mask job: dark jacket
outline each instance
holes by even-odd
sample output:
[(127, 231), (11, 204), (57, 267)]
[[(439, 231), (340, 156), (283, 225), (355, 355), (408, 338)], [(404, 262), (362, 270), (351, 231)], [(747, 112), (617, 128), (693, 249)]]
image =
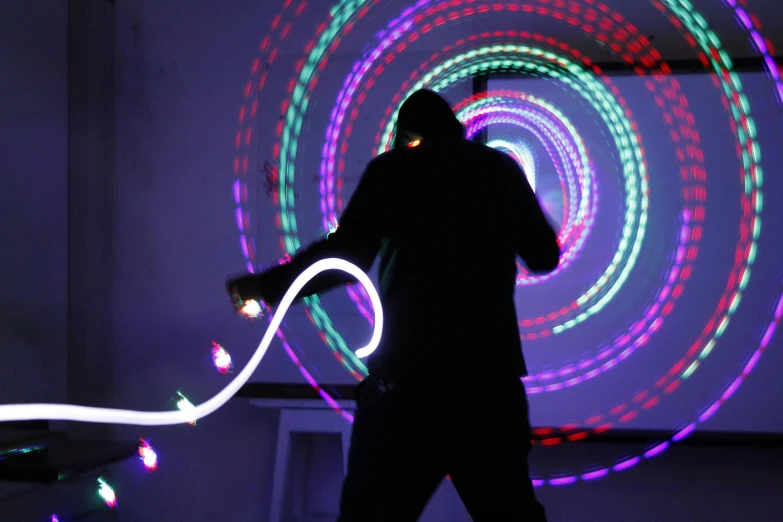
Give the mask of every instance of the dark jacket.
[[(520, 167), (508, 156), (483, 145), (463, 139), (452, 112), (432, 109), (430, 104), (414, 106), (416, 118), (426, 117), (427, 126), (406, 123), (404, 110), (409, 101), (401, 108), (394, 150), (376, 157), (368, 166), (339, 221), (337, 232), (299, 252), (290, 263), (273, 268), (259, 276), (260, 295), (271, 304), (278, 302), (295, 277), (315, 261), (329, 257), (345, 258), (368, 272), (377, 256), (379, 263), (379, 291), (385, 314), (385, 325), (380, 346), (366, 361), (371, 374), (399, 381), (475, 380), (504, 373), (519, 377), (526, 374), (515, 310), (516, 258), (519, 254), (531, 272), (545, 273), (556, 269), (560, 252), (557, 239)], [(344, 273), (325, 274), (309, 283), (298, 296), (305, 297), (347, 282)], [(406, 146), (410, 139), (420, 140), (416, 147)]]

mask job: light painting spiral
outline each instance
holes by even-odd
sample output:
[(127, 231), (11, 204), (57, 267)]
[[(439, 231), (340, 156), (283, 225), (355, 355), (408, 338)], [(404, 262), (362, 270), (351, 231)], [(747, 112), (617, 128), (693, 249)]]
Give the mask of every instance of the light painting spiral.
[[(374, 13), (385, 8), (379, 0), (336, 0), (305, 46), (303, 58), (292, 65), (284, 83), (285, 96), (261, 115), (258, 101), (270, 82), (269, 66), (280, 66), (279, 52), (308, 9), (317, 9), (305, 0), (286, 0), (261, 43), (259, 57), (253, 62), (235, 140), (233, 193), (242, 251), (251, 271), (259, 265), (259, 254), (249, 210), (252, 199), (247, 187), (253, 136), (260, 121), (276, 121), (272, 143), (265, 144), (273, 161), (273, 201), (281, 249), (275, 256), (290, 255), (335, 225), (350, 193), (345, 188), (346, 173), (353, 173), (372, 156), (388, 150), (398, 109), (408, 95), (421, 87), (451, 95), (458, 118), (465, 124), (469, 136), (497, 127), (521, 129), (529, 140), (504, 135), (489, 144), (508, 152), (524, 168), (537, 191), (547, 179), (541, 165), (550, 165), (560, 191), (550, 209), (559, 225), (564, 258), (555, 274), (532, 276), (520, 265), (518, 292), (554, 284), (575, 270), (608, 208), (602, 195), (608, 178), (615, 175), (622, 208), (617, 214), (617, 232), (612, 255), (560, 306), (519, 318), (520, 335), (526, 344), (566, 336), (600, 320), (617, 302), (617, 295), (635, 285), (652, 213), (651, 179), (662, 174), (651, 170), (644, 125), (628, 102), (624, 87), (584, 53), (551, 36), (532, 31), (539, 19), (560, 23), (608, 49), (640, 79), (658, 123), (668, 134), (669, 143), (655, 143), (657, 154), (663, 146), (676, 166), (680, 191), (670, 196), (680, 210), (670, 217), (673, 232), (660, 249), (668, 253), (666, 263), (655, 265), (656, 281), (644, 308), (634, 319), (597, 339), (588, 340), (578, 358), (570, 355), (556, 365), (533, 368), (524, 383), (532, 396), (562, 392), (618, 371), (650, 345), (659, 330), (685, 316), (680, 301), (705, 253), (700, 247), (711, 218), (706, 214), (709, 182), (716, 179), (706, 167), (703, 135), (687, 94), (653, 44), (625, 16), (594, 0), (538, 0), (497, 2), (474, 0), (413, 0), (380, 27)], [(584, 438), (629, 422), (659, 406), (697, 373), (731, 325), (752, 277), (762, 231), (763, 175), (761, 143), (752, 104), (726, 51), (704, 17), (686, 0), (650, 0), (650, 4), (677, 29), (700, 62), (711, 71), (714, 88), (708, 95), (721, 100), (738, 155), (739, 174), (737, 239), (728, 271), (713, 283), (721, 292), (709, 315), (682, 353), (655, 378), (604, 411), (591, 412), (568, 427), (545, 434), (545, 444)], [(656, 456), (704, 422), (735, 392), (766, 351), (783, 312), (778, 280), (772, 281), (776, 294), (756, 345), (738, 347), (748, 352), (739, 374), (690, 422), (684, 423), (673, 435), (611, 465), (603, 464), (535, 480), (536, 485), (561, 485), (598, 478)], [(509, 88), (468, 95), (458, 89), (475, 76), (508, 73), (543, 81), (572, 97), (606, 137), (602, 150), (591, 147), (569, 113), (547, 97)], [(357, 380), (366, 375), (366, 367), (354, 354), (323, 298), (306, 299), (307, 313), (327, 347)], [(768, 87), (783, 101), (783, 82), (767, 42), (744, 7), (734, 0), (725, 1), (768, 71)], [(362, 53), (339, 79), (331, 78), (326, 68), (346, 40), (359, 31), (366, 39)], [(310, 227), (295, 194), (317, 166), (319, 232)], [(498, 22), (498, 28), (451, 40), (448, 26), (475, 19)], [(373, 307), (364, 288), (346, 289), (359, 314), (373, 325)], [(305, 357), (295, 357), (281, 331), (277, 334), (309, 383), (317, 385)], [(315, 99), (329, 99), (328, 121), (319, 120), (311, 109)], [(447, 42), (438, 51), (415, 54), (418, 45), (423, 41)], [(597, 172), (596, 156), (613, 157), (613, 172)], [(404, 75), (388, 73), (402, 68), (401, 56), (419, 57)], [(377, 114), (370, 111), (368, 99), (385, 99), (385, 110)], [(523, 26), (512, 29), (500, 21), (514, 14)], [(368, 148), (365, 136), (372, 127), (375, 141)], [(337, 403), (319, 388), (319, 392), (338, 410)], [(312, 127), (311, 121), (323, 122), (323, 132)]]

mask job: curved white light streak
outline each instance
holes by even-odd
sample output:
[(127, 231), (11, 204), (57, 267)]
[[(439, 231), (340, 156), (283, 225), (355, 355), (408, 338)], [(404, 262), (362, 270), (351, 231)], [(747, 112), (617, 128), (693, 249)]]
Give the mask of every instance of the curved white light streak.
[(214, 412), (230, 400), (249, 379), (266, 353), (285, 314), (302, 288), (316, 275), (327, 270), (341, 270), (354, 276), (365, 287), (374, 308), (375, 317), (372, 337), (368, 345), (355, 352), (358, 357), (363, 358), (371, 354), (379, 344), (383, 327), (383, 313), (379, 296), (368, 276), (356, 266), (344, 260), (333, 258), (317, 261), (300, 274), (294, 281), (282, 299), (258, 347), (246, 366), (242, 370), (225, 388), (208, 400), (187, 410), (167, 411), (142, 411), (82, 406), (66, 404), (16, 404), (0, 405), (0, 422), (32, 420), (59, 420), (98, 423), (136, 425), (167, 425), (191, 423)]

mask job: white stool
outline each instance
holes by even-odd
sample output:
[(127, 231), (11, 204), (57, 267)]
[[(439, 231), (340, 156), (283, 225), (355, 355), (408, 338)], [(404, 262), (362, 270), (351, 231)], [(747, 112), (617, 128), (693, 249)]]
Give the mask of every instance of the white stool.
[[(281, 404), (276, 453), (269, 522), (283, 522), (287, 492), (291, 452), (291, 446), (293, 435), (297, 433), (332, 433), (341, 435), (343, 468), (346, 474), (352, 424), (342, 416), (329, 407), (324, 401), (294, 400)], [(257, 406), (268, 407), (272, 406), (268, 400), (252, 400)], [(355, 407), (353, 401), (346, 401), (341, 407)]]

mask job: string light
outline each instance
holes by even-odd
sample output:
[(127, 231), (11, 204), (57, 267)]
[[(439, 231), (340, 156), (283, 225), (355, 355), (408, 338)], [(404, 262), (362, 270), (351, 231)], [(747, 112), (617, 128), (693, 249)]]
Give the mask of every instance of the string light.
[(231, 296), (234, 307), (237, 314), (248, 319), (256, 319), (263, 315), (263, 307), (256, 299), (244, 300), (242, 299), (237, 288), (233, 288), (231, 292)]
[(98, 495), (102, 498), (108, 507), (112, 508), (116, 508), (117, 504), (117, 500), (116, 495), (114, 491), (108, 483), (102, 478), (98, 478), (99, 487), (98, 491)]
[(220, 345), (215, 341), (213, 341), (212, 350), (213, 363), (214, 365), (220, 373), (225, 374), (230, 373), (233, 369), (232, 359), (229, 353)]
[(341, 270), (355, 277), (365, 288), (370, 297), (376, 314), (370, 343), (356, 351), (356, 356), (360, 358), (366, 357), (373, 353), (380, 343), (384, 320), (380, 298), (369, 277), (357, 266), (345, 260), (334, 258), (328, 258), (315, 263), (302, 272), (294, 281), (283, 297), (257, 349), (241, 372), (223, 389), (207, 401), (195, 406), (179, 392), (180, 399), (177, 404), (179, 411), (141, 411), (107, 408), (90, 407), (66, 404), (16, 404), (0, 405), (0, 422), (31, 420), (65, 420), (69, 421), (137, 425), (166, 425), (191, 423), (212, 413), (229, 401), (250, 378), (266, 353), (285, 315), (298, 294), (306, 284), (318, 274), (327, 270)]
[(158, 465), (158, 458), (156, 453), (146, 440), (141, 439), (141, 443), (138, 449), (138, 454), (144, 465), (146, 470), (151, 472), (157, 469)]
[(254, 300), (246, 300), (241, 309), (241, 313), (245, 318), (252, 319), (256, 319), (263, 315), (263, 309), (261, 305), (258, 301)]
[[(195, 408), (191, 401), (186, 398), (182, 393), (178, 391), (177, 393), (180, 398), (177, 402), (177, 406), (180, 411), (185, 412), (194, 412)], [(191, 415), (186, 422), (191, 425), (195, 425), (197, 418), (195, 415)]]

